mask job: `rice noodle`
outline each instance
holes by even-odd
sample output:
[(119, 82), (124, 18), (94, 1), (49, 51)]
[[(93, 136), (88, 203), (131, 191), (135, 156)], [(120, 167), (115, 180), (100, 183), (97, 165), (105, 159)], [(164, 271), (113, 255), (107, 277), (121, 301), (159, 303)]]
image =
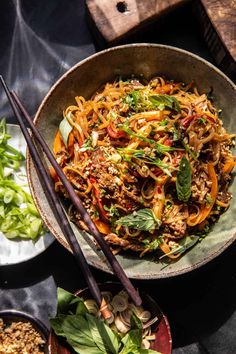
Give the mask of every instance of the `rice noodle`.
[[(230, 194), (228, 190), (232, 170), (236, 164), (235, 159), (230, 151), (235, 135), (227, 133), (215, 107), (205, 93), (200, 93), (191, 81), (189, 85), (168, 81), (162, 77), (157, 77), (144, 84), (135, 79), (123, 81), (119, 80), (105, 85), (88, 100), (80, 96), (75, 96), (75, 103), (65, 109), (63, 114), (73, 128), (68, 139), (68, 146), (65, 146), (61, 137), (62, 131), (57, 132), (54, 144), (54, 152), (59, 164), (81, 198), (92, 218), (115, 251), (127, 250), (138, 251), (141, 255), (157, 251), (165, 254), (170, 258), (179, 258), (178, 249), (180, 240), (203, 230), (205, 226), (212, 222), (212, 217), (219, 214), (229, 206)], [(176, 188), (177, 175), (183, 155), (189, 161), (191, 172), (191, 194), (187, 203), (179, 199)], [(128, 215), (136, 215), (142, 209), (148, 210), (153, 219), (142, 220), (147, 226), (140, 225), (129, 227), (116, 222), (121, 218)], [(59, 179), (55, 179), (55, 189), (68, 198)], [(70, 212), (75, 223), (83, 228), (83, 221), (76, 213)], [(174, 101), (177, 106), (171, 105)], [(152, 228), (154, 222), (156, 228)]]

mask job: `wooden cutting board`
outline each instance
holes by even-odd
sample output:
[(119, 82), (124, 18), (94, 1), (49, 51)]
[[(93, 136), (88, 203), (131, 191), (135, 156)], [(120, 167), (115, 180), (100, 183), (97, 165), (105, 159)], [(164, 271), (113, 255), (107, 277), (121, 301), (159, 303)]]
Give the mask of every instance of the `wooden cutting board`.
[(86, 0), (87, 7), (93, 24), (108, 44), (111, 45), (117, 44), (127, 36), (142, 29), (157, 20), (168, 12), (185, 3), (191, 2), (195, 8), (195, 13), (199, 18), (204, 37), (219, 67), (224, 71), (231, 76), (236, 76), (236, 0), (142, 0)]

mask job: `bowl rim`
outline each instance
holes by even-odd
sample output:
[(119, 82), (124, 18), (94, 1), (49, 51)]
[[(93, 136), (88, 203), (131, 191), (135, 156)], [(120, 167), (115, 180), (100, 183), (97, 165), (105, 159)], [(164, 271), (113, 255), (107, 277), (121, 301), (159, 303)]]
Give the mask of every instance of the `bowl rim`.
[[(193, 58), (198, 61), (209, 67), (224, 79), (231, 86), (232, 90), (236, 92), (236, 84), (229, 78), (218, 68), (214, 65), (201, 57), (189, 51), (173, 46), (161, 44), (147, 43), (133, 43), (111, 47), (93, 54), (75, 64), (60, 77), (49, 90), (42, 101), (37, 111), (33, 120), (35, 126), (40, 120), (40, 114), (49, 97), (51, 96), (53, 92), (71, 73), (84, 64), (95, 58), (110, 52), (118, 51), (123, 49), (135, 47), (162, 48), (177, 52)], [(236, 238), (236, 232), (221, 248), (210, 255), (197, 262), (192, 265), (188, 265), (179, 270), (174, 270), (167, 273), (154, 273), (150, 274), (146, 272), (144, 275), (134, 274), (129, 274), (129, 278), (134, 279), (144, 279), (146, 280), (171, 278), (191, 272), (211, 262), (226, 250), (229, 246), (235, 242)], [(35, 193), (35, 189), (32, 182), (32, 175), (29, 167), (31, 158), (27, 147), (26, 160), (26, 168), (29, 185), (34, 202), (44, 222), (51, 232), (68, 251), (72, 252), (67, 243), (51, 225), (47, 218), (47, 216), (42, 208), (38, 203), (38, 199)], [(108, 273), (114, 274), (109, 266), (98, 264), (94, 261), (88, 260), (88, 263), (96, 268)]]
[(191, 56), (207, 65), (217, 72), (221, 76), (231, 85), (234, 90), (236, 90), (236, 84), (225, 74), (217, 67), (213, 64), (198, 55), (184, 49), (173, 46), (161, 44), (149, 43), (130, 43), (132, 44), (127, 44), (111, 47), (95, 53), (78, 62), (65, 72), (51, 87), (45, 96), (37, 110), (37, 111), (33, 120), (35, 125), (39, 119), (40, 112), (46, 101), (51, 94), (54, 90), (69, 74), (77, 69), (77, 67), (81, 66), (85, 63), (91, 60), (104, 54), (122, 49), (133, 47), (146, 47), (161, 48), (173, 50), (177, 52)]

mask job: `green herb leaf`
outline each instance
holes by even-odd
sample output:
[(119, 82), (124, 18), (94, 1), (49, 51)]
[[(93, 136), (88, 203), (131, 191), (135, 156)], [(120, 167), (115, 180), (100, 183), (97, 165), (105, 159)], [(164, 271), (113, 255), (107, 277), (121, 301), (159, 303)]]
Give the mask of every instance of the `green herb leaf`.
[(63, 141), (66, 147), (67, 147), (67, 146), (69, 135), (71, 132), (73, 128), (72, 127), (69, 123), (66, 117), (61, 121), (61, 122), (59, 126), (59, 130)]
[(129, 105), (130, 108), (136, 110), (138, 108), (138, 104), (141, 98), (141, 96), (139, 92), (140, 91), (136, 91), (134, 90), (130, 92), (130, 93), (125, 96), (124, 101), (125, 103)]
[(206, 118), (202, 117), (201, 116), (198, 120), (199, 123), (201, 124), (205, 124), (206, 122)]
[(119, 346), (120, 342), (120, 337), (113, 331), (110, 328), (104, 321), (93, 316), (93, 315), (88, 314), (87, 313), (86, 318), (88, 321), (89, 327), (94, 341), (100, 350), (105, 353), (111, 353), (115, 354), (118, 353)]
[(182, 140), (182, 145), (183, 145), (185, 149), (194, 160), (197, 160), (197, 154), (194, 153), (191, 149), (189, 145), (187, 144)]
[(184, 155), (181, 160), (179, 170), (177, 174), (176, 185), (177, 195), (179, 200), (186, 202), (189, 200), (191, 193), (191, 168), (190, 164), (185, 155)]
[(149, 100), (151, 101), (153, 105), (161, 110), (163, 110), (166, 108), (168, 108), (175, 111), (180, 112), (180, 106), (179, 102), (175, 97), (165, 94), (155, 94), (157, 95), (153, 95), (149, 96)]
[(174, 130), (172, 130), (173, 136), (173, 140), (174, 142), (180, 140), (180, 136), (181, 138), (178, 128), (178, 124), (175, 122), (172, 129)]
[(141, 209), (123, 217), (122, 217), (116, 221), (117, 224), (134, 229), (135, 229), (152, 232), (156, 229), (160, 227), (161, 223), (162, 222), (158, 219), (156, 217), (151, 209), (145, 208), (146, 209)]
[[(121, 340), (118, 334), (111, 330), (102, 319), (97, 318), (87, 312), (82, 315), (74, 314), (58, 314), (56, 318), (50, 320), (51, 325), (56, 334), (65, 337), (67, 341), (72, 347), (74, 350), (80, 354), (101, 354), (108, 353), (117, 354), (118, 352)], [(65, 304), (70, 306), (73, 295), (67, 292), (63, 292), (63, 304), (62, 308), (65, 312)]]
[(94, 148), (92, 146), (92, 137), (90, 136), (84, 143), (81, 148), (82, 149), (84, 150), (82, 151), (92, 150), (93, 152)]
[(119, 215), (119, 210), (113, 205), (112, 205), (109, 207), (108, 208), (105, 204), (104, 206), (104, 210), (108, 212), (110, 217), (117, 217), (115, 216), (119, 217), (120, 213)]
[(170, 165), (162, 162), (163, 161), (159, 158), (153, 158), (145, 154), (145, 151), (141, 150), (130, 149), (124, 148), (119, 148), (117, 149), (124, 160), (125, 161), (130, 162), (132, 158), (134, 158), (138, 159), (146, 164), (156, 165), (158, 167), (166, 174), (171, 177), (171, 173), (169, 169), (170, 167)]
[(153, 144), (158, 153), (159, 153), (167, 152), (172, 151), (176, 149), (169, 146), (162, 144), (159, 143), (154, 140), (148, 138), (136, 133), (131, 130), (127, 124), (125, 124), (124, 126), (123, 124), (122, 130), (123, 130), (129, 135), (137, 138), (151, 145), (152, 146)]
[(160, 121), (159, 125), (162, 126), (166, 126), (168, 124), (168, 120), (166, 119), (161, 121)]
[(152, 241), (151, 241), (148, 239), (146, 239), (142, 241), (146, 247), (147, 248), (151, 250), (155, 250), (159, 248), (159, 246), (162, 242), (162, 235), (160, 236), (156, 239)]
[(167, 256), (172, 254), (176, 255), (178, 254), (182, 254), (188, 250), (189, 249), (193, 247), (199, 240), (199, 236), (188, 236), (178, 242), (179, 245), (178, 246), (173, 248), (170, 252), (163, 255), (158, 259), (161, 259)]

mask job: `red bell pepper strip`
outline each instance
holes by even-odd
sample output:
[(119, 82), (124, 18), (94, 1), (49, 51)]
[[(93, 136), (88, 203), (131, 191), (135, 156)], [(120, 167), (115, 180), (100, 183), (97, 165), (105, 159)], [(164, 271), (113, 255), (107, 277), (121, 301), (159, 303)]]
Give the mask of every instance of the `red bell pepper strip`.
[(114, 138), (115, 139), (125, 137), (127, 136), (125, 132), (121, 130), (117, 130), (115, 127), (113, 122), (109, 122), (111, 123), (107, 126), (107, 131), (110, 137)]
[(104, 218), (105, 220), (109, 220), (109, 219), (108, 215), (103, 206), (103, 204), (100, 191), (99, 190), (96, 179), (94, 177), (90, 177), (89, 179), (91, 184), (92, 184), (93, 192), (95, 197), (97, 201), (99, 212), (103, 219)]
[(200, 115), (198, 114), (195, 114), (188, 116), (182, 120), (181, 125), (183, 128), (187, 129), (190, 124), (194, 119), (199, 118), (200, 118)]

